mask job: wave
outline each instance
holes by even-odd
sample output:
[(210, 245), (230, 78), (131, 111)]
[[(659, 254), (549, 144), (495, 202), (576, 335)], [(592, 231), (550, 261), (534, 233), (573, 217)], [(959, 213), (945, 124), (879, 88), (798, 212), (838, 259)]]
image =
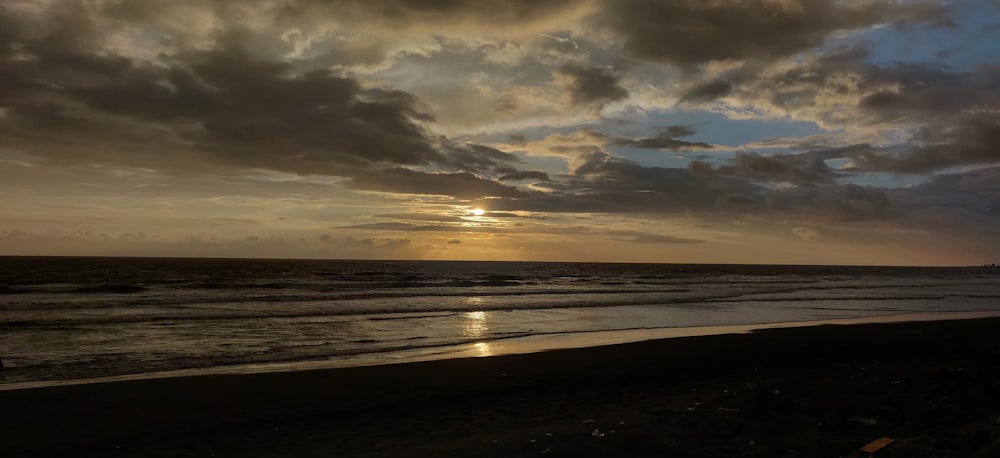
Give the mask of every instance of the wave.
[(99, 285), (58, 288), (49, 287), (46, 289), (36, 288), (10, 287), (0, 284), (0, 294), (6, 294), (10, 295), (17, 294), (115, 294), (129, 294), (150, 291), (147, 287), (131, 284), (97, 284)]
[(800, 310), (830, 311), (871, 312), (906, 312), (917, 311), (912, 309), (889, 307), (878, 308), (874, 307), (831, 307), (797, 306), (783, 306), (785, 307), (778, 307), (783, 309)]
[(382, 317), (384, 316), (378, 316), (368, 317), (368, 321), (394, 321), (401, 320), (422, 319), (439, 318), (458, 315), (458, 313), (446, 313), (416, 315), (394, 316)]
[[(343, 347), (315, 353), (277, 356), (285, 350), (303, 347), (298, 345), (277, 348), (261, 351), (202, 357), (185, 356), (151, 360), (129, 360), (126, 353), (90, 355), (87, 361), (54, 361), (33, 365), (30, 379), (21, 381), (13, 371), (5, 376), (3, 383), (15, 383), (23, 381), (52, 381), (151, 373), (165, 371), (217, 368), (265, 364), (288, 364), (318, 362), (339, 358), (348, 358), (366, 355), (376, 355), (417, 350), (454, 347), (475, 342), (487, 342), (529, 336), (535, 333), (519, 333), (488, 338), (456, 338), (416, 344), (412, 342), (428, 339), (422, 336), (395, 340), (361, 339), (350, 342), (361, 346)], [(387, 344), (382, 346), (371, 346), (378, 343)], [(314, 345), (321, 348), (326, 345)]]
[[(251, 365), (298, 364), (319, 363), (334, 360), (412, 351), (436, 352), (445, 354), (466, 351), (464, 345), (494, 342), (517, 338), (565, 335), (567, 331), (532, 331), (528, 332), (503, 332), (485, 336), (460, 338), (454, 337), (427, 341), (430, 337), (416, 336), (399, 339), (359, 339), (343, 342), (352, 346), (331, 348), (331, 342), (313, 345), (285, 345), (264, 350), (200, 356), (169, 357), (161, 359), (134, 360), (126, 353), (93, 354), (86, 362), (53, 360), (34, 365), (30, 375), (26, 374), (23, 381), (13, 371), (4, 383), (14, 383), (24, 381), (52, 381), (152, 373), (161, 371), (194, 370), (211, 368), (215, 370)], [(568, 331), (574, 334), (584, 334), (609, 332), (684, 328), (689, 326), (621, 326), (600, 329)], [(318, 351), (304, 353), (295, 350), (310, 348)], [(809, 321), (815, 318), (811, 318), (779, 322)], [(753, 323), (766, 325), (768, 321)], [(832, 319), (840, 315), (830, 315)]]
[[(169, 326), (176, 322), (260, 319), (295, 319), (354, 316), (373, 321), (429, 319), (473, 311), (537, 310), (634, 306), (657, 306), (710, 311), (723, 304), (786, 303), (807, 303), (857, 301), (874, 302), (910, 300), (931, 301), (949, 298), (1000, 299), (1000, 293), (961, 291), (931, 294), (926, 289), (940, 286), (961, 287), (966, 285), (929, 283), (925, 284), (891, 285), (818, 285), (807, 288), (782, 288), (714, 293), (683, 288), (661, 288), (626, 291), (616, 288), (571, 289), (489, 290), (471, 292), (455, 290), (424, 291), (422, 295), (409, 292), (378, 291), (333, 295), (286, 295), (182, 297), (116, 294), (121, 300), (84, 300), (72, 302), (7, 303), (7, 313), (0, 307), (0, 328), (46, 327), (51, 328), (91, 324), (136, 323), (146, 322)], [(850, 296), (810, 295), (809, 291), (825, 291), (842, 290)], [(117, 289), (117, 284), (104, 290), (126, 292), (132, 288)], [(94, 309), (107, 310), (99, 315), (85, 312)], [(898, 289), (909, 289), (909, 294), (901, 295)]]
[(210, 290), (223, 289), (229, 290), (252, 289), (287, 289), (295, 286), (294, 285), (279, 283), (273, 283), (255, 284), (253, 283), (247, 284), (216, 282), (203, 282), (199, 283), (189, 283), (185, 285), (195, 289), (206, 289)]
[[(252, 320), (269, 319), (293, 319), (355, 317), (370, 321), (394, 321), (442, 318), (475, 311), (520, 311), (553, 310), (646, 306), (707, 311), (719, 310), (719, 304), (792, 303), (861, 301), (871, 303), (887, 301), (926, 300), (940, 300), (949, 296), (914, 295), (902, 297), (878, 295), (841, 297), (741, 298), (741, 294), (675, 298), (634, 294), (623, 294), (611, 300), (599, 300), (583, 297), (579, 299), (554, 303), (539, 296), (536, 301), (515, 303), (505, 302), (486, 302), (421, 305), (404, 303), (380, 304), (378, 308), (366, 307), (364, 303), (354, 302), (338, 303), (312, 302), (310, 307), (298, 310), (281, 310), (273, 308), (203, 308), (192, 306), (153, 310), (143, 314), (127, 313), (116, 314), (112, 312), (98, 317), (90, 314), (65, 317), (14, 319), (0, 321), (0, 328), (51, 327), (91, 324), (156, 323), (169, 326), (171, 322)], [(848, 310), (875, 311), (880, 309), (862, 306)], [(801, 305), (780, 307), (789, 309), (798, 308), (808, 309), (816, 306)], [(982, 296), (986, 299), (1000, 298), (1000, 296)]]
[(122, 284), (102, 284), (102, 285), (83, 287), (82, 286), (66, 292), (75, 293), (101, 293), (124, 294), (138, 293), (139, 292), (148, 291), (148, 288), (136, 285)]
[(4, 285), (0, 285), (0, 294), (4, 295), (9, 294), (25, 294), (30, 293), (30, 290), (25, 289), (21, 288), (11, 287)]
[(135, 298), (127, 302), (112, 302), (98, 303), (89, 300), (79, 301), (66, 301), (28, 302), (16, 304), (19, 310), (58, 310), (100, 308), (134, 306), (174, 306), (181, 307), (216, 304), (262, 303), (289, 304), (322, 301), (336, 301), (341, 302), (386, 299), (406, 299), (472, 297), (490, 298), (495, 297), (512, 297), (586, 295), (657, 294), (686, 293), (693, 291), (688, 288), (649, 289), (626, 291), (617, 288), (605, 289), (537, 289), (523, 290), (481, 290), (472, 292), (463, 290), (455, 291), (376, 291), (364, 292), (293, 294), (281, 295), (255, 295), (183, 296), (164, 294), (156, 296), (144, 296)]

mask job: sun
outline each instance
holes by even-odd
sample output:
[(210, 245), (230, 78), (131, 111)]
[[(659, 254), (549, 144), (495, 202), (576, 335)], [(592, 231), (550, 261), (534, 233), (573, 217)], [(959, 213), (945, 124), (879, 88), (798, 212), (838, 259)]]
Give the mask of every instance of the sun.
[(485, 210), (484, 210), (480, 208), (474, 208), (470, 210), (470, 213), (475, 216), (481, 216), (485, 214)]

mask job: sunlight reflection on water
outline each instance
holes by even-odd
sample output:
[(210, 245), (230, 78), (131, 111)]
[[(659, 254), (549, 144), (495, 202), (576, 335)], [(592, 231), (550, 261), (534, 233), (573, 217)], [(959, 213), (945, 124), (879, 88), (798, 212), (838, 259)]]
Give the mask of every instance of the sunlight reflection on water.
[(466, 337), (479, 338), (485, 336), (489, 329), (489, 324), (488, 322), (492, 314), (491, 312), (478, 311), (476, 312), (469, 312), (464, 314), (461, 324), (462, 330), (462, 335)]
[(492, 350), (488, 342), (479, 342), (474, 344), (474, 346), (479, 355), (476, 356), (492, 356), (493, 354)]
[[(492, 313), (483, 311), (478, 311), (474, 312), (464, 313), (461, 325), (462, 336), (474, 338), (481, 338), (486, 336), (489, 329), (489, 323)], [(477, 356), (489, 356), (493, 355), (489, 342), (478, 342), (472, 345)], [(470, 298), (470, 302), (474, 299), (480, 298)], [(481, 298), (480, 300), (475, 302), (481, 302)]]

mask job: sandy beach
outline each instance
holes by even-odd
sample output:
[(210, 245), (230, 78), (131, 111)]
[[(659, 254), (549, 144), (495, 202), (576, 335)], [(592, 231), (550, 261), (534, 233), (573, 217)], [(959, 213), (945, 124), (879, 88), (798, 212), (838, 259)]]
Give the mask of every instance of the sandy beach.
[(64, 456), (615, 456), (766, 457), (865, 456), (856, 449), (884, 436), (895, 440), (875, 456), (1000, 456), (1000, 318), (947, 321), (842, 325), (762, 330), (747, 334), (690, 337), (528, 354), (310, 371), (172, 378), (0, 391), (3, 457)]

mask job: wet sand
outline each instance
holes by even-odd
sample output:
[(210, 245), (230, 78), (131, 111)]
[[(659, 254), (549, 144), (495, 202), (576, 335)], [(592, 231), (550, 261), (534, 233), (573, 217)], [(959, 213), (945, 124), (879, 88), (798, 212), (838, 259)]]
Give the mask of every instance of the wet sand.
[(862, 456), (856, 449), (885, 435), (896, 440), (875, 456), (1000, 456), (1000, 318), (966, 320), (825, 326), (761, 330), (746, 334), (689, 337), (528, 354), (309, 371), (157, 379), (0, 391), (0, 455), (7, 457), (36, 456), (489, 456), (682, 456), (697, 457), (750, 456), (769, 457)]

